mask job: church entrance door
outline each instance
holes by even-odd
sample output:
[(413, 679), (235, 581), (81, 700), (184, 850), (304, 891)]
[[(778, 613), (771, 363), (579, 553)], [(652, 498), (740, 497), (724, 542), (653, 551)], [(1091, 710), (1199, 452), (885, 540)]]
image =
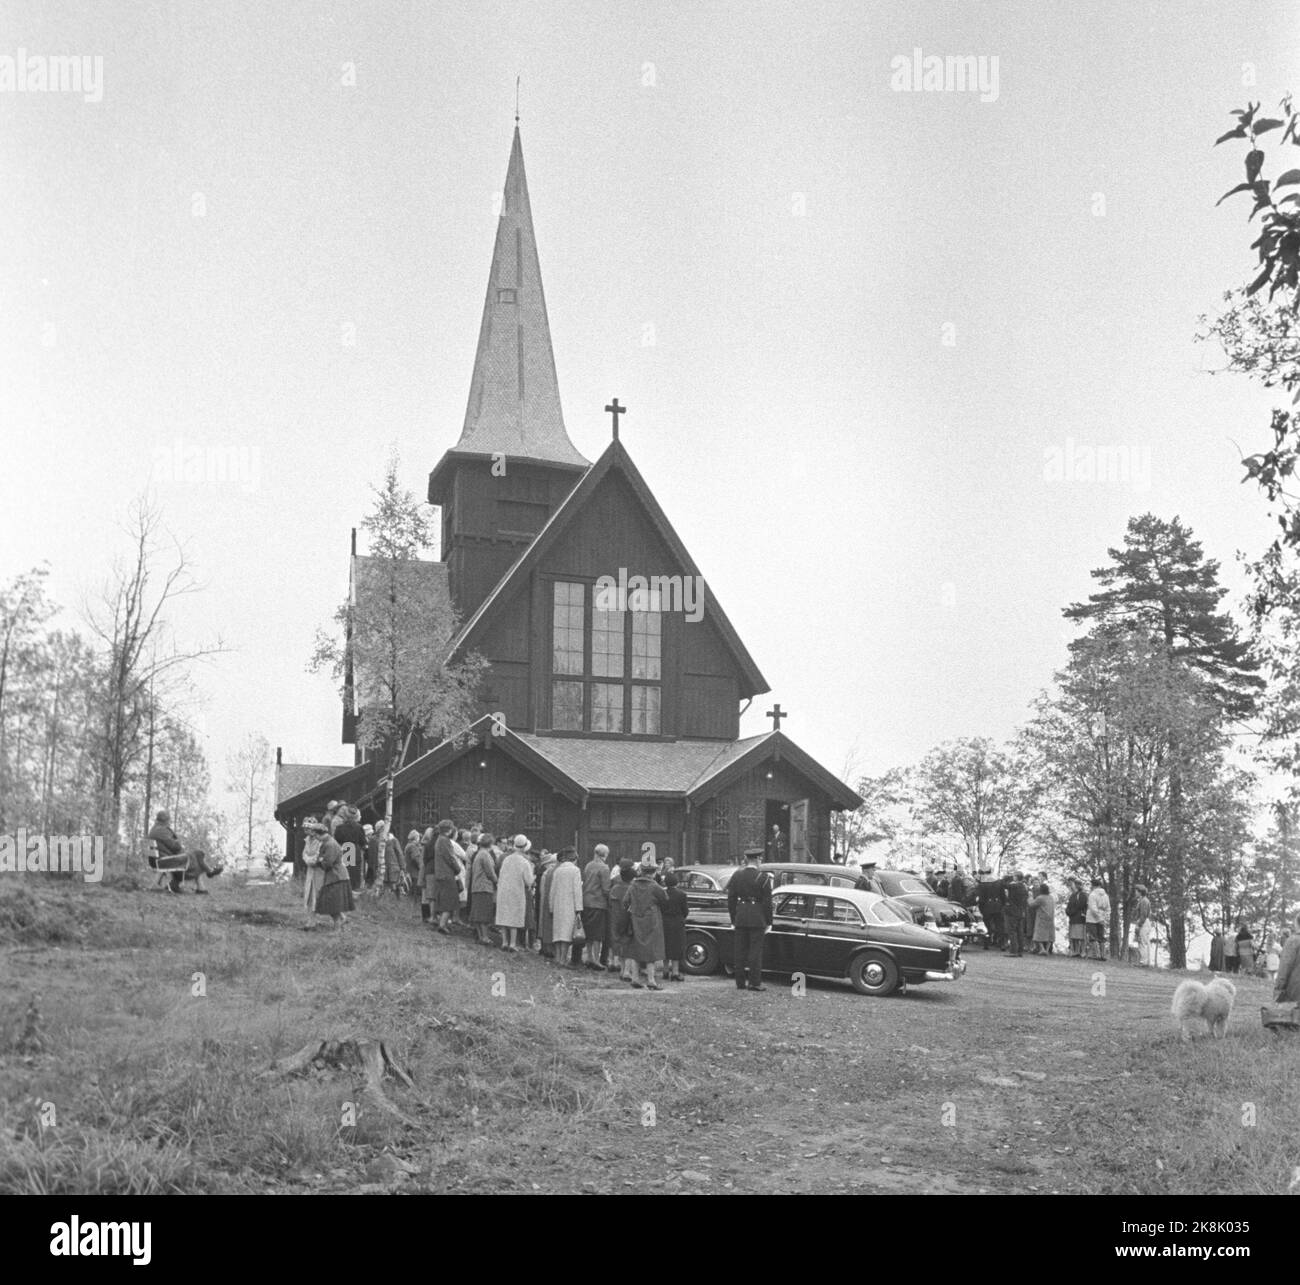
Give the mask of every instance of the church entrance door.
[(765, 860), (769, 862), (787, 862), (792, 860), (790, 844), (790, 804), (781, 800), (767, 799), (765, 803)]

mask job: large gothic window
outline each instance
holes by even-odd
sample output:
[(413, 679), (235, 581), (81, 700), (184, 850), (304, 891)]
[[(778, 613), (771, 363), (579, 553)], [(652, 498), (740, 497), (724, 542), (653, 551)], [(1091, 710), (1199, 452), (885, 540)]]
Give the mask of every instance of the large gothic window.
[(551, 726), (553, 730), (659, 735), (661, 731), (662, 649), (662, 617), (659, 611), (605, 610), (590, 602), (585, 582), (555, 581), (552, 592), (552, 627)]

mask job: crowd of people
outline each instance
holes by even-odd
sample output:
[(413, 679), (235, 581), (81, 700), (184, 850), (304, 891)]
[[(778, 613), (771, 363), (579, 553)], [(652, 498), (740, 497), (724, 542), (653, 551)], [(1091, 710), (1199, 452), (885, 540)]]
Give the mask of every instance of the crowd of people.
[[(979, 909), (992, 945), (1017, 958), (1025, 954), (1053, 955), (1058, 953), (1058, 908), (1064, 913), (1066, 951), (1070, 957), (1104, 959), (1107, 955), (1106, 936), (1112, 908), (1102, 879), (1093, 878), (1087, 888), (1081, 878), (1068, 876), (1061, 896), (1054, 892), (1046, 871), (1031, 876), (1016, 870), (995, 880), (986, 869), (969, 878), (959, 865), (950, 875), (946, 870), (926, 871), (926, 884), (938, 895)], [(1154, 920), (1146, 888), (1138, 885), (1133, 924), (1143, 963), (1154, 963)]]
[[(1073, 958), (1107, 959), (1107, 937), (1111, 916), (1111, 901), (1101, 878), (1068, 877), (1060, 894), (1054, 891), (1046, 871), (1031, 876), (1017, 870), (995, 879), (988, 870), (980, 870), (971, 878), (958, 865), (951, 873), (946, 870), (928, 870), (924, 876), (928, 886), (938, 895), (979, 909), (992, 944), (1011, 956), (1058, 954), (1058, 909), (1064, 916), (1066, 954)], [(1133, 949), (1139, 963), (1155, 966), (1155, 920), (1147, 887), (1137, 884), (1131, 914)]]
[(1276, 979), (1285, 945), (1292, 933), (1286, 928), (1276, 937), (1271, 934), (1264, 935), (1261, 949), (1251, 926), (1245, 918), (1239, 918), (1235, 925), (1229, 923), (1212, 934), (1209, 951), (1208, 966), (1212, 971), (1232, 974), (1265, 975), (1271, 980)]
[[(1055, 896), (1045, 872), (1029, 877), (1017, 871), (994, 880), (985, 869), (972, 879), (959, 866), (952, 870), (927, 870), (924, 880), (935, 893), (969, 906), (978, 906), (993, 944), (1013, 956), (1056, 953), (1058, 906), (1064, 914), (1068, 955), (1073, 957), (1107, 959), (1107, 936), (1113, 907), (1102, 879), (1066, 878), (1063, 896)], [(1277, 979), (1289, 930), (1265, 937), (1261, 951), (1253, 928), (1244, 917), (1212, 934), (1207, 965), (1212, 972), (1251, 974)], [(1156, 922), (1148, 886), (1136, 884), (1130, 908), (1131, 935), (1127, 944), (1127, 957), (1145, 966), (1156, 966)]]
[[(324, 916), (343, 930), (358, 893), (418, 900), (422, 920), (440, 934), (467, 933), (479, 944), (513, 953), (531, 951), (560, 967), (616, 973), (633, 988), (662, 989), (661, 981), (681, 981), (688, 904), (671, 861), (612, 864), (604, 843), (582, 856), (573, 848), (535, 850), (525, 834), (499, 839), (478, 824), (460, 830), (447, 818), (422, 832), (412, 829), (403, 847), (385, 824), (363, 825), (357, 807), (338, 802), (303, 823), (304, 905), (310, 928)], [(1068, 877), (1061, 897), (1054, 893), (1045, 871), (1031, 877), (1017, 870), (995, 880), (987, 869), (970, 876), (958, 867), (925, 871), (925, 882), (935, 894), (980, 910), (992, 944), (1011, 956), (1057, 954), (1058, 908), (1064, 915), (1066, 952), (1076, 958), (1106, 959), (1112, 906), (1103, 880)], [(1244, 919), (1213, 934), (1208, 963), (1213, 972), (1262, 974), (1275, 981), (1285, 972), (1288, 990), (1300, 987), (1297, 933), (1268, 937), (1259, 953), (1250, 923)], [(1142, 965), (1155, 966), (1155, 921), (1148, 887), (1138, 884), (1130, 910), (1133, 955)], [(738, 920), (738, 985), (761, 990), (760, 964), (744, 976)], [(753, 865), (765, 854), (758, 848), (745, 857)]]
[(609, 848), (601, 843), (583, 857), (573, 848), (535, 850), (525, 834), (501, 839), (476, 824), (461, 830), (448, 818), (423, 831), (412, 829), (402, 847), (382, 824), (362, 827), (357, 808), (332, 803), (323, 817), (304, 820), (305, 909), (310, 927), (323, 915), (342, 931), (361, 891), (419, 902), (422, 920), (441, 935), (468, 934), (479, 944), (511, 952), (532, 951), (559, 967), (617, 973), (631, 988), (661, 990), (665, 981), (681, 982), (688, 903), (670, 861), (639, 864), (626, 860), (611, 866)]

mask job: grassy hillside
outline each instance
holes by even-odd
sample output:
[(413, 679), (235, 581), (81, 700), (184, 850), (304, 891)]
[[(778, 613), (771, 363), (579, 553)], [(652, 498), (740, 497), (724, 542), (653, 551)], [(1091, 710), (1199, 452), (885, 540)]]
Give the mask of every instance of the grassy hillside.
[[(358, 1190), (557, 1191), (580, 1190), (1281, 1192), (1291, 1183), (1300, 1105), (1300, 1039), (1271, 1037), (1258, 1026), (1264, 985), (1244, 981), (1227, 1041), (1180, 1044), (1166, 1010), (1176, 978), (1110, 964), (1099, 996), (1092, 965), (1061, 958), (1009, 960), (976, 952), (967, 978), (884, 1000), (862, 999), (842, 985), (811, 983), (802, 996), (771, 980), (766, 995), (738, 993), (726, 978), (690, 979), (657, 995), (429, 932), (410, 903), (363, 902), (348, 933), (304, 932), (296, 888), (214, 882), (210, 897), (168, 897), (146, 886), (91, 887), (16, 875), (0, 883), (0, 948), (7, 982), (0, 1001), (0, 1191), (15, 1192)], [(357, 1072), (323, 1069), (292, 1077), (260, 1074), (311, 1040), (352, 1034), (384, 1039), (414, 1077), (414, 1090), (389, 1079), (384, 1091), (405, 1120), (367, 1101)]]

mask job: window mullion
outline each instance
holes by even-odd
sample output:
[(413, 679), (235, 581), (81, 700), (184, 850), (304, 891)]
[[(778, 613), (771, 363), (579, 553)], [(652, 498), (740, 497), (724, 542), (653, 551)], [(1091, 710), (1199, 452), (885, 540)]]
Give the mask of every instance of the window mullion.
[(631, 693), (632, 689), (633, 673), (635, 666), (632, 643), (635, 613), (628, 609), (624, 614), (624, 637), (622, 690), (624, 709), (623, 727), (630, 733), (634, 731), (634, 718)]
[(594, 693), (593, 631), (594, 627), (594, 592), (589, 592), (584, 586), (584, 668), (582, 730), (591, 730)]

